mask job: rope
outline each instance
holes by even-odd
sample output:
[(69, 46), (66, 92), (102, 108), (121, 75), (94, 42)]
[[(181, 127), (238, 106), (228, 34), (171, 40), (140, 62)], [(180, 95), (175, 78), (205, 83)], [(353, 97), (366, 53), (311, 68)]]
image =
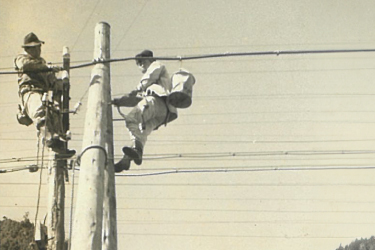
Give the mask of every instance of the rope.
[(125, 121), (126, 117), (125, 114), (121, 111), (120, 106), (117, 106), (118, 113), (124, 118)]
[[(69, 228), (69, 237), (70, 241), (72, 239), (72, 235), (73, 219), (73, 211), (74, 193), (74, 186), (75, 178), (74, 180), (75, 174), (75, 163), (73, 163), (72, 172), (72, 181), (71, 198), (70, 216), (69, 223), (70, 223)], [(69, 250), (71, 249), (71, 244), (69, 244)]]
[(71, 113), (76, 114), (77, 114), (77, 113), (79, 109), (82, 104), (82, 101), (83, 99), (87, 94), (90, 88), (90, 87), (95, 79), (93, 78), (88, 85), (85, 91), (79, 100), (74, 107), (73, 112)]
[[(248, 56), (275, 55), (277, 56), (282, 55), (310, 54), (314, 54), (351, 53), (375, 52), (375, 49), (339, 49), (337, 50), (296, 50), (278, 51), (280, 50), (272, 51), (248, 52), (228, 53), (230, 52), (224, 53), (210, 54), (193, 56), (189, 56), (161, 57), (152, 57), (152, 59), (159, 60), (171, 61), (194, 60), (213, 58), (229, 57)], [(96, 59), (88, 63), (78, 64), (74, 66), (70, 66), (69, 69), (75, 69), (92, 66), (101, 63), (109, 63), (136, 60), (136, 57), (125, 57), (127, 58), (110, 59), (108, 60)], [(15, 71), (10, 71), (8, 72), (0, 72), (0, 75), (13, 74), (18, 74), (21, 72)], [(44, 72), (48, 71), (52, 71), (52, 69), (44, 70)], [(40, 71), (33, 71), (34, 73)]]
[[(44, 138), (42, 138), (42, 152), (41, 165), (41, 169), (39, 177), (39, 181), (38, 194), (36, 210), (34, 228), (34, 239), (35, 237), (36, 229), (38, 213), (39, 213), (40, 198), (41, 194), (42, 178), (43, 169), (44, 159), (45, 140), (47, 133), (48, 112), (48, 106), (45, 107), (46, 111), (45, 116), (45, 121)], [(41, 134), (39, 130), (38, 134), (38, 138), (37, 159), (37, 164), (38, 166), (39, 159), (39, 155), (40, 137)]]

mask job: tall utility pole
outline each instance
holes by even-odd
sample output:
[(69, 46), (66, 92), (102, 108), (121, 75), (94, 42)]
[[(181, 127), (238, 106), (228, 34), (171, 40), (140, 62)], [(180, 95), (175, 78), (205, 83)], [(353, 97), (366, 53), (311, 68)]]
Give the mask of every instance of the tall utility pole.
[(65, 168), (64, 161), (60, 160), (58, 155), (52, 152), (51, 151), (50, 156), (51, 157), (50, 162), (48, 169), (49, 195), (48, 210), (48, 237), (51, 239), (48, 243), (48, 250), (63, 250), (65, 238), (64, 219), (65, 196), (64, 169)]
[[(110, 106), (107, 111), (107, 130), (108, 136), (106, 137), (108, 160), (107, 164), (104, 170), (104, 191), (103, 214), (102, 247), (102, 250), (117, 250), (117, 225), (116, 204), (115, 181), (114, 163), (113, 130), (113, 120), (112, 109)], [(111, 87), (108, 83), (109, 101), (111, 100)], [(109, 43), (107, 50), (110, 51)]]
[(113, 161), (113, 150), (108, 150), (114, 145), (108, 146), (113, 139), (109, 140), (108, 137), (113, 137), (112, 126), (108, 126), (111, 106), (110, 83), (110, 64), (101, 62), (100, 60), (110, 60), (110, 27), (108, 23), (101, 22), (96, 25), (95, 30), (95, 37), (94, 60), (98, 60), (92, 71), (88, 98), (87, 109), (83, 139), (82, 152), (80, 158), (80, 172), (79, 183), (73, 228), (73, 232), (71, 246), (72, 250), (102, 250), (102, 240), (103, 204), (105, 168), (109, 167), (108, 162)]
[[(64, 177), (67, 170), (67, 161), (64, 156), (50, 151), (50, 161), (48, 169), (49, 194), (48, 209), (48, 235), (51, 240), (48, 243), (48, 250), (63, 250), (65, 241), (65, 232), (64, 221), (65, 215), (64, 211), (65, 205), (65, 181)], [(65, 135), (69, 129), (69, 90), (70, 88), (69, 77), (70, 57), (69, 52), (67, 47), (63, 47), (63, 66), (64, 70), (62, 73), (63, 88), (58, 97), (61, 103), (60, 110), (62, 113), (62, 131)], [(64, 148), (68, 149), (68, 144), (66, 141)]]
[[(62, 116), (62, 122), (63, 132), (66, 133), (70, 130), (69, 112), (70, 90), (70, 85), (69, 81), (70, 73), (70, 57), (69, 48), (64, 46), (63, 51), (63, 67), (64, 71), (67, 75), (67, 77), (62, 77), (65, 81), (63, 82), (63, 86), (62, 95), (63, 93), (62, 108), (63, 113)], [(68, 147), (67, 142), (65, 146), (67, 150)]]

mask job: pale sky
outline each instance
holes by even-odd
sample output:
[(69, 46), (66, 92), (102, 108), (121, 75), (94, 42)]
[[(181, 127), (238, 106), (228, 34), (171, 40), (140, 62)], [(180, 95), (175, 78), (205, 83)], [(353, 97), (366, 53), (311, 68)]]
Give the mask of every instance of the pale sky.
[[(141, 174), (178, 170), (230, 170), (216, 173), (183, 173), (141, 177), (116, 176), (118, 232), (118, 249), (195, 249), (276, 249), (333, 250), (358, 238), (372, 237), (375, 221), (374, 170), (365, 168), (375, 166), (374, 97), (375, 53), (316, 54), (220, 58), (175, 62), (164, 61), (170, 74), (184, 68), (192, 72), (196, 79), (193, 92), (193, 104), (189, 109), (179, 110), (179, 119), (151, 134), (145, 148), (143, 166), (133, 166), (126, 174)], [(262, 1), (167, 0), (47, 1), (0, 0), (0, 72), (13, 71), (13, 58), (22, 51), (23, 37), (32, 30), (46, 44), (42, 46), (42, 55), (48, 62), (61, 63), (63, 46), (70, 47), (72, 65), (92, 61), (95, 25), (102, 20), (111, 25), (111, 58), (131, 57), (146, 48), (153, 50), (155, 56), (185, 56), (231, 52), (293, 50), (375, 49), (375, 1), (304, 0)], [(16, 169), (36, 162), (36, 135), (34, 127), (26, 127), (18, 124), (15, 118), (18, 101), (16, 75), (0, 75), (1, 92), (0, 107), (0, 169)], [(31, 220), (35, 217), (39, 173), (20, 172), (0, 174), (0, 215), (19, 220), (29, 211)], [(87, 99), (86, 93), (92, 67), (71, 70), (71, 108), (81, 99), (83, 104), (78, 114), (71, 116), (72, 140), (69, 145), (80, 153)], [(119, 96), (133, 89), (142, 75), (132, 61), (111, 64), (112, 96)], [(123, 122), (115, 121), (114, 125), (115, 155), (117, 161), (122, 155), (121, 148), (128, 143), (129, 138)], [(43, 219), (47, 211), (48, 188), (44, 170), (39, 219)], [(72, 184), (66, 184), (66, 234), (68, 238)], [(78, 175), (76, 171), (75, 190), (79, 188)], [(318, 170), (325, 167), (339, 168), (332, 170)], [(114, 118), (121, 118), (114, 108)]]

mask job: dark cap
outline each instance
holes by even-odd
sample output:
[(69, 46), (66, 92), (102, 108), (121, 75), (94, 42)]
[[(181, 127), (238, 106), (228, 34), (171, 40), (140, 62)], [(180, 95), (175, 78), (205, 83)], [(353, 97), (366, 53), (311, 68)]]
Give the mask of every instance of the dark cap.
[(150, 50), (145, 50), (140, 53), (135, 56), (137, 57), (153, 57), (153, 52)]
[(153, 52), (150, 50), (145, 50), (135, 56), (137, 58), (136, 61), (137, 65), (142, 59), (140, 58), (147, 58), (149, 60), (154, 61), (153, 56)]
[(27, 47), (31, 47), (38, 46), (45, 43), (43, 42), (45, 41), (40, 41), (36, 35), (32, 32), (30, 33), (29, 34), (25, 36), (24, 40), (24, 44), (22, 46), (23, 48)]

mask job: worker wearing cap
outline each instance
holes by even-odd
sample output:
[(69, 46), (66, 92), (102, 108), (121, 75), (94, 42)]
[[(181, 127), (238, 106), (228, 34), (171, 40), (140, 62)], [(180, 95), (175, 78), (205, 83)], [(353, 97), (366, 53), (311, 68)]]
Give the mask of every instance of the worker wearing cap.
[(37, 38), (35, 34), (31, 32), (25, 36), (22, 48), (24, 48), (24, 53), (17, 56), (14, 61), (15, 67), (19, 72), (18, 76), (19, 96), (21, 100), (20, 111), (23, 118), (18, 117), (18, 119), (21, 124), (28, 125), (34, 123), (39, 133), (42, 128), (44, 127), (47, 119), (47, 136), (50, 138), (45, 138), (48, 146), (52, 148), (52, 149), (61, 150), (63, 143), (60, 139), (52, 135), (61, 133), (61, 122), (59, 116), (54, 112), (48, 112), (48, 117), (46, 120), (46, 110), (43, 104), (42, 98), (44, 93), (54, 89), (59, 84), (55, 74), (61, 68), (57, 67), (48, 66), (45, 60), (41, 56), (41, 45), (45, 43)]
[[(143, 75), (135, 90), (130, 92), (126, 97), (142, 96), (141, 100), (125, 117), (126, 126), (129, 132), (132, 144), (129, 148), (127, 146), (122, 149), (124, 153), (122, 160), (115, 164), (115, 171), (118, 172), (129, 169), (131, 160), (139, 166), (142, 162), (143, 150), (148, 137), (152, 131), (156, 129), (160, 126), (169, 122), (177, 118), (177, 109), (167, 103), (167, 98), (172, 88), (172, 84), (168, 73), (164, 65), (153, 58), (153, 52), (149, 50), (145, 50), (136, 56), (136, 63)], [(124, 97), (120, 98), (115, 98), (112, 103), (117, 106), (124, 106)]]

